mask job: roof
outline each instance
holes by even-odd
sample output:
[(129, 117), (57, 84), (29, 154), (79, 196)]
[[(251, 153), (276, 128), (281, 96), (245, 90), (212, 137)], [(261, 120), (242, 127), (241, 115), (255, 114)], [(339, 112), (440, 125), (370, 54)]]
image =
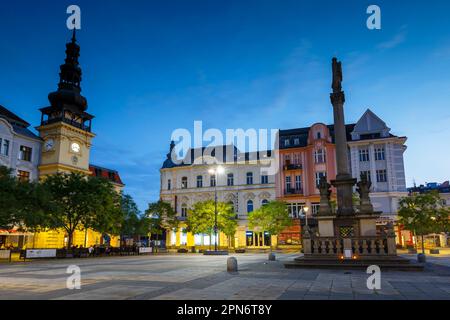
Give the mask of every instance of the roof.
[[(308, 144), (308, 139), (309, 131), (312, 127), (306, 127), (302, 128), (299, 128), (283, 130), (280, 130), (279, 139), (280, 137), (280, 149), (285, 149), (302, 147), (306, 147)], [(351, 142), (351, 131), (352, 133), (356, 124), (346, 124), (347, 140)], [(296, 144), (292, 142), (289, 146), (285, 146), (281, 141), (282, 140), (298, 138), (300, 143)], [(332, 138), (332, 143), (336, 142), (335, 141), (334, 132), (334, 125), (326, 125), (329, 131)]]
[(12, 112), (4, 107), (0, 105), (0, 118), (2, 118), (6, 120), (12, 127), (15, 133), (26, 137), (38, 140), (42, 139), (30, 130), (27, 128), (31, 125), (30, 124), (21, 118), (16, 115)]
[[(255, 152), (240, 152), (236, 146), (232, 145), (223, 145), (219, 146), (214, 146), (191, 149), (187, 150), (187, 156), (179, 163), (175, 163), (172, 159), (170, 153), (163, 164), (162, 169), (166, 169), (178, 167), (189, 166), (201, 159), (203, 164), (203, 158), (211, 157), (215, 158), (216, 148), (222, 148), (222, 152), (221, 159), (217, 162), (222, 163), (234, 163), (242, 161), (249, 161), (260, 160), (262, 155), (266, 154), (269, 159), (272, 155), (272, 151), (268, 150)], [(232, 152), (225, 152), (228, 150), (232, 150)]]
[(118, 171), (98, 166), (90, 164), (88, 169), (92, 172), (93, 176), (98, 177), (104, 178), (116, 184), (124, 185), (122, 181), (118, 172)]
[(20, 126), (27, 127), (31, 126), (30, 125), (30, 124), (12, 112), (1, 105), (0, 106), (0, 117), (7, 119), (10, 123), (15, 123)]

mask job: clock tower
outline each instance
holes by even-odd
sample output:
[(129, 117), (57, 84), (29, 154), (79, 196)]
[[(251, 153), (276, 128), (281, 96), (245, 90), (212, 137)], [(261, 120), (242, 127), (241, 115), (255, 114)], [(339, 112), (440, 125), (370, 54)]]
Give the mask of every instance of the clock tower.
[(87, 99), (81, 95), (81, 78), (82, 72), (78, 61), (80, 48), (76, 41), (76, 32), (74, 29), (71, 42), (67, 43), (66, 48), (66, 56), (65, 63), (60, 66), (60, 79), (57, 91), (50, 93), (48, 97), (51, 106), (40, 109), (41, 113), (41, 122), (40, 126), (36, 128), (44, 142), (39, 170), (41, 177), (52, 174), (61, 173), (79, 172), (90, 175), (89, 166), (89, 158), (92, 138), (95, 136), (91, 131), (91, 121), (95, 117), (86, 112), (87, 108)]

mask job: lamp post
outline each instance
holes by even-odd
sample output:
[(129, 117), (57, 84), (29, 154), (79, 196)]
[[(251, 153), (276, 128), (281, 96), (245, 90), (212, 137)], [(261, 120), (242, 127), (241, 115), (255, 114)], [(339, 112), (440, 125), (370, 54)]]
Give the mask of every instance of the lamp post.
[(218, 175), (224, 173), (224, 169), (222, 166), (218, 166), (214, 169), (211, 169), (208, 171), (210, 174), (215, 176), (215, 182), (214, 186), (215, 194), (215, 206), (214, 215), (215, 213), (214, 221), (214, 225), (215, 245), (215, 250), (217, 253), (218, 249), (217, 243), (218, 241), (217, 235), (218, 233), (218, 228), (217, 217), (218, 217), (217, 206), (218, 198), (217, 193), (217, 189)]
[(306, 206), (302, 208), (303, 214), (305, 217), (305, 225), (306, 229), (309, 229), (308, 219), (307, 212), (309, 211), (309, 207), (307, 206)]

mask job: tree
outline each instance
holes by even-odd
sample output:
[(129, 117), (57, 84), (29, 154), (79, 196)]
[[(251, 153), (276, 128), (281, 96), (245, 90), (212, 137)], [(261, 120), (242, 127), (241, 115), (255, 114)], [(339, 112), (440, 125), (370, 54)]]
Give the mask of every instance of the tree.
[(270, 235), (277, 235), (281, 233), (285, 228), (292, 225), (292, 220), (289, 216), (286, 203), (281, 201), (271, 201), (258, 209), (250, 213), (248, 218), (249, 222), (249, 228), (255, 231), (261, 232), (264, 231), (269, 232)]
[(398, 214), (399, 218), (398, 222), (407, 229), (414, 232), (417, 235), (421, 236), (422, 249), (422, 253), (425, 253), (424, 246), (424, 235), (431, 233), (444, 232), (448, 231), (448, 220), (449, 214), (448, 209), (441, 206), (438, 192), (428, 192), (430, 193), (416, 194), (400, 199)]
[(128, 236), (133, 236), (141, 234), (141, 219), (140, 212), (135, 202), (131, 196), (126, 194), (121, 194), (120, 196), (121, 210), (122, 216), (121, 235), (121, 239), (123, 239), (125, 235)]
[[(194, 204), (193, 208), (188, 210), (187, 223), (188, 227), (186, 230), (194, 234), (207, 234), (211, 235), (213, 233), (215, 222), (215, 202), (212, 200), (202, 202), (198, 202)], [(218, 230), (224, 233), (227, 237), (229, 246), (230, 240), (235, 234), (237, 225), (236, 215), (231, 204), (222, 202), (217, 202), (217, 222)]]
[(175, 211), (169, 203), (160, 200), (154, 203), (150, 203), (148, 209), (146, 210), (144, 219), (147, 219), (142, 221), (146, 226), (151, 234), (157, 234), (157, 239), (163, 232), (163, 230), (170, 230), (178, 228), (179, 222), (177, 215)]
[(72, 245), (74, 231), (85, 228), (89, 228), (102, 233), (107, 233), (118, 234), (121, 226), (121, 221), (120, 198), (112, 185), (108, 180), (75, 173), (69, 174), (57, 174), (46, 177), (42, 185), (49, 194), (49, 199), (46, 209), (46, 217), (41, 222), (43, 227), (47, 227), (50, 229), (58, 229), (62, 228), (68, 233), (68, 248)]
[[(45, 205), (48, 201), (48, 194), (41, 185), (36, 182), (20, 181), (12, 175), (12, 170), (0, 165), (0, 227), (5, 228), (10, 228), (17, 227), (20, 229), (32, 230), (41, 223), (44, 218)], [(28, 222), (25, 228), (25, 221)]]

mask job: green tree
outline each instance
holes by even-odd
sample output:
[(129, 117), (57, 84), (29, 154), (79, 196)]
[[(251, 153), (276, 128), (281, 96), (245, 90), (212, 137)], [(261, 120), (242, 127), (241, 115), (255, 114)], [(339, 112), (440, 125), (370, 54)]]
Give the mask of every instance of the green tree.
[(271, 235), (278, 235), (286, 228), (292, 225), (292, 220), (289, 216), (286, 203), (282, 201), (271, 201), (258, 209), (250, 213), (248, 217), (249, 223), (249, 228), (255, 231), (260, 232), (266, 231)]
[(448, 209), (444, 208), (440, 205), (440, 200), (438, 192), (428, 192), (430, 193), (416, 194), (400, 199), (399, 204), (398, 216), (399, 218), (398, 222), (407, 229), (414, 232), (415, 235), (421, 236), (422, 253), (425, 253), (424, 246), (424, 235), (431, 233), (443, 232), (448, 231)]
[(21, 211), (22, 205), (18, 200), (16, 196), (17, 186), (17, 180), (11, 175), (12, 171), (4, 166), (0, 166), (0, 228), (11, 228), (20, 218), (18, 214)]
[[(193, 207), (188, 210), (187, 223), (187, 231), (188, 231), (194, 234), (207, 234), (211, 235), (213, 233), (215, 222), (215, 203), (212, 199), (207, 201), (199, 202), (195, 203)], [(236, 215), (231, 204), (222, 202), (217, 202), (217, 221), (218, 231), (224, 233), (227, 237), (229, 247), (231, 238), (235, 235), (237, 224)]]
[(49, 196), (49, 201), (45, 209), (46, 211), (45, 219), (43, 219), (41, 227), (47, 227), (50, 229), (64, 229), (68, 235), (68, 248), (72, 245), (74, 231), (89, 228), (102, 233), (118, 234), (120, 231), (122, 220), (120, 205), (120, 198), (111, 183), (107, 180), (75, 173), (70, 174), (60, 174), (48, 176), (42, 184)]
[(146, 210), (144, 219), (142, 222), (151, 234), (157, 234), (157, 240), (164, 230), (170, 230), (177, 229), (179, 225), (179, 221), (175, 211), (169, 203), (160, 200), (154, 203), (150, 203), (148, 209)]
[(131, 196), (126, 194), (120, 194), (120, 204), (122, 216), (121, 235), (121, 240), (126, 236), (130, 236), (132, 237), (141, 234), (141, 223), (142, 225), (141, 219), (140, 212), (135, 202)]

